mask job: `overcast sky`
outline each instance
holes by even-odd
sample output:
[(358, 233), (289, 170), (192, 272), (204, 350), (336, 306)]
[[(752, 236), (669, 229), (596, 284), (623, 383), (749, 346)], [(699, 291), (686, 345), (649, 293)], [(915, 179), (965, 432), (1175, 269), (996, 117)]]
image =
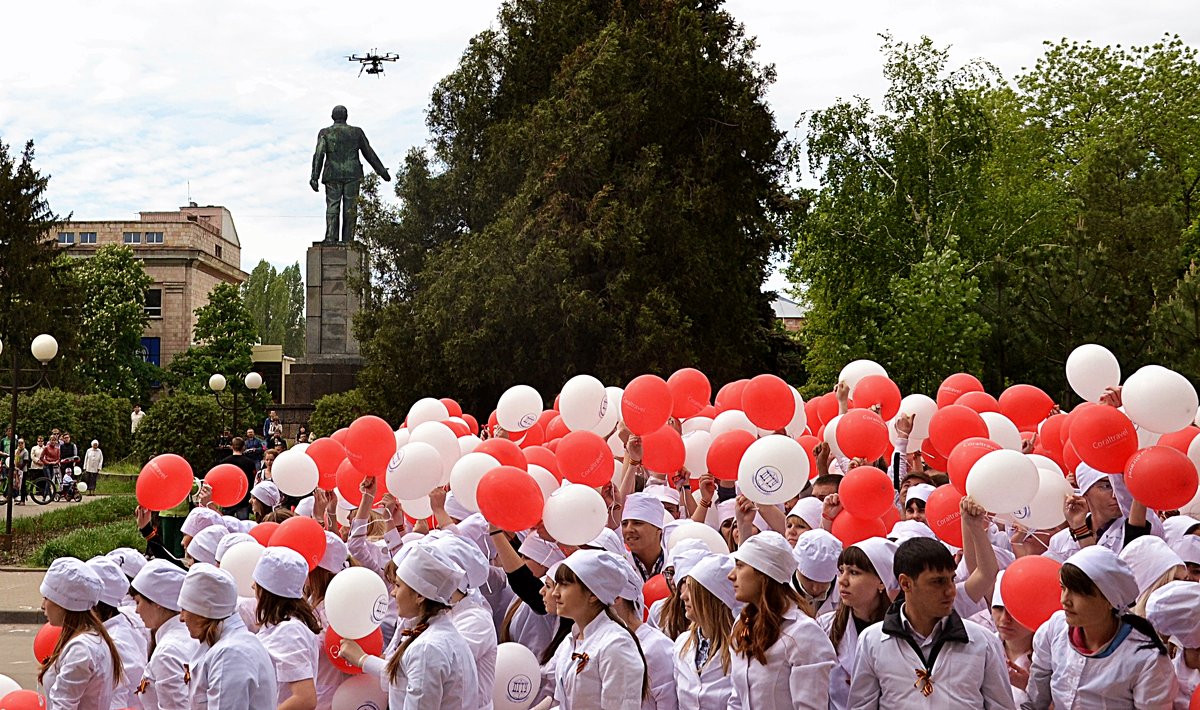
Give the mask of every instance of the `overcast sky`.
[[(339, 5), (302, 0), (278, 2), (213, 0), (204, 3), (52, 0), (5, 6), (6, 34), (0, 45), (0, 139), (17, 149), (30, 137), (36, 142), (38, 168), (51, 175), (50, 206), (77, 219), (135, 219), (139, 210), (175, 210), (190, 198), (201, 204), (221, 204), (231, 209), (242, 241), (242, 268), (248, 272), (263, 257), (280, 268), (303, 258), (306, 247), (323, 237), (324, 200), (307, 185), (316, 130), (328, 124), (331, 106), (347, 104), (352, 124), (363, 126), (379, 156), (394, 173), (406, 150), (425, 141), (424, 112), (432, 85), (454, 67), (469, 38), (494, 22), (499, 0), (442, 0), (438, 2), (363, 2)], [(876, 100), (884, 89), (878, 33), (888, 31), (909, 42), (926, 33), (941, 45), (951, 44), (953, 64), (986, 57), (1010, 78), (1037, 60), (1044, 41), (1067, 37), (1099, 43), (1148, 44), (1170, 31), (1193, 45), (1200, 43), (1200, 11), (1184, 0), (996, 1), (926, 0), (815, 3), (796, 0), (728, 0), (728, 8), (760, 42), (759, 60), (777, 66), (778, 80), (768, 95), (779, 125), (790, 130), (801, 113), (856, 94)], [(343, 56), (376, 48), (401, 54), (383, 78), (363, 76)], [(786, 282), (776, 274), (767, 285), (780, 288)]]

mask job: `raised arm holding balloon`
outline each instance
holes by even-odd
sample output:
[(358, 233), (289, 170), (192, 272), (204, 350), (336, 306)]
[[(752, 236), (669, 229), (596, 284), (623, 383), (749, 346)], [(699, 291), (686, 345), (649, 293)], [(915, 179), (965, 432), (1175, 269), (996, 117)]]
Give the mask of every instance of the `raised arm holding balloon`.
[(964, 559), (968, 572), (968, 577), (963, 584), (963, 590), (973, 602), (991, 598), (999, 570), (999, 564), (993, 547), (987, 533), (988, 522), (986, 510), (970, 496), (964, 496), (960, 502), (960, 521), (962, 526)]

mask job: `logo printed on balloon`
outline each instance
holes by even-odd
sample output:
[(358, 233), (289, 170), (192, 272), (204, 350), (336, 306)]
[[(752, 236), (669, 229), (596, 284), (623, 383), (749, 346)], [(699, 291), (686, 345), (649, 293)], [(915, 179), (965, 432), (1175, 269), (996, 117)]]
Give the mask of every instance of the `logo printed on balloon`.
[(378, 705), (372, 701), (366, 701), (358, 706), (356, 710), (384, 710)]
[(767, 494), (773, 493), (779, 490), (783, 484), (784, 478), (777, 467), (767, 465), (760, 467), (755, 473), (752, 479), (754, 486), (760, 491)]
[(606, 396), (601, 399), (598, 412), (601, 418), (603, 418), (607, 411), (608, 405), (608, 397)]
[(1092, 449), (1098, 449), (1105, 448), (1127, 437), (1129, 432), (1126, 429), (1119, 432), (1108, 436), (1101, 440), (1092, 443)]
[(537, 414), (529, 413), (520, 418), (519, 423), (522, 428), (522, 430), (530, 428), (537, 420)]
[(389, 469), (395, 469), (403, 462), (404, 456), (403, 447), (400, 447), (391, 458), (387, 467)]
[(1019, 520), (1023, 520), (1029, 518), (1031, 514), (1031, 508), (1028, 506), (1026, 506), (1011, 513), (1011, 514), (1014, 519)]
[(528, 699), (534, 687), (530, 678), (527, 675), (521, 674), (515, 676), (509, 680), (506, 691), (507, 697), (511, 702), (522, 702)]
[(375, 602), (372, 611), (372, 621), (377, 624), (381, 623), (386, 618), (388, 609), (388, 600), (386, 596), (379, 596)]

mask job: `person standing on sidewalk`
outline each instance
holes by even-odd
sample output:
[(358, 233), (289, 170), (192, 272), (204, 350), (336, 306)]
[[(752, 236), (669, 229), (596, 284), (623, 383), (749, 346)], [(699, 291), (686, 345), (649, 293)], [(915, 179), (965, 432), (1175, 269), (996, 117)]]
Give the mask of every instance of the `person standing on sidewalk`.
[(44, 448), (42, 454), (45, 475), (55, 482), (58, 486), (61, 477), (59, 473), (60, 463), (60, 445), (57, 433), (52, 433), (47, 444)]
[(38, 435), (35, 444), (30, 451), (30, 463), (26, 471), (24, 481), (20, 488), (18, 505), (25, 505), (29, 484), (43, 478), (45, 474), (42, 456), (45, 447), (43, 435)]
[(99, 474), (103, 466), (104, 458), (102, 450), (100, 449), (98, 440), (93, 439), (82, 460), (83, 462), (84, 480), (88, 486), (88, 490), (95, 492)]

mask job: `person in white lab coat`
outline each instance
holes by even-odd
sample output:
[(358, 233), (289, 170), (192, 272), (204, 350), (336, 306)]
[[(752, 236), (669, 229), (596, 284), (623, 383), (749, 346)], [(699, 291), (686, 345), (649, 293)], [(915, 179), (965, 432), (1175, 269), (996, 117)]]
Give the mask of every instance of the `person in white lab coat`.
[(475, 544), (460, 536), (442, 531), (433, 531), (418, 544), (430, 544), (446, 556), (460, 571), (459, 585), (451, 600), (450, 618), (458, 632), (467, 642), (476, 663), (479, 696), (470, 706), (481, 710), (493, 710), (492, 691), (495, 681), (498, 641), (492, 611), (478, 590), (487, 582), (490, 564)]
[(869, 708), (1015, 708), (1000, 641), (992, 632), (973, 622), (962, 619), (954, 609), (956, 593), (954, 558), (941, 542), (917, 536), (898, 544), (892, 566), (904, 598), (893, 604), (882, 623), (872, 625), (860, 634), (850, 691), (849, 707), (858, 710)]
[(60, 636), (48, 658), (41, 664), (38, 680), (48, 708), (55, 710), (110, 710), (115, 686), (121, 681), (123, 674), (119, 653), (112, 639), (92, 610), (101, 597), (102, 582), (95, 572), (84, 563), (74, 558), (58, 558), (48, 568), (39, 589), (43, 597), (42, 608), (49, 623), (62, 629)]
[(189, 568), (179, 593), (180, 618), (187, 628), (190, 636), (201, 643), (201, 654), (191, 668), (191, 708), (271, 708), (277, 704), (278, 688), (274, 665), (269, 654), (259, 639), (247, 629), (237, 612), (237, 584), (230, 573), (206, 563), (196, 563)]
[(810, 608), (813, 618), (818, 618), (823, 614), (831, 612), (837, 608), (838, 596), (835, 592), (834, 585), (838, 571), (838, 560), (842, 550), (842, 543), (829, 532), (819, 528), (801, 533), (792, 544), (798, 567), (792, 581), (793, 586)]
[(628, 561), (610, 552), (595, 550), (577, 550), (559, 565), (555, 573), (555, 599), (560, 617), (574, 621), (572, 632), (559, 646), (554, 659), (555, 679), (554, 700), (562, 710), (640, 710), (649, 689), (647, 667), (636, 635), (622, 623), (611, 608), (626, 583)]
[(188, 707), (190, 703), (191, 664), (200, 650), (200, 643), (191, 637), (187, 628), (179, 618), (179, 597), (185, 576), (185, 570), (168, 561), (156, 559), (143, 566), (132, 581), (131, 586), (138, 614), (150, 631), (153, 649), (135, 691), (140, 707), (146, 710), (171, 710)]
[(1200, 685), (1200, 614), (1196, 613), (1200, 605), (1200, 584), (1186, 581), (1172, 581), (1150, 594), (1147, 604), (1147, 619), (1159, 633), (1169, 638), (1168, 650), (1176, 676), (1178, 690), (1174, 702), (1175, 710), (1189, 710), (1192, 696)]
[(1125, 612), (1138, 598), (1138, 584), (1129, 566), (1108, 548), (1092, 544), (1073, 554), (1060, 568), (1062, 610), (1055, 613), (1034, 635), (1033, 660), (1024, 709), (1088, 707), (1154, 709), (1170, 708), (1177, 692), (1175, 675), (1166, 648), (1147, 619)]
[[(322, 629), (318, 636), (318, 647), (324, 649), (328, 630), (328, 619), (325, 610), (325, 596), (329, 585), (336, 574), (348, 566), (349, 553), (347, 544), (333, 532), (325, 531), (326, 548), (323, 556), (317, 567), (309, 572), (304, 591), (306, 598), (320, 622)], [(318, 654), (317, 674), (315, 679), (317, 698), (317, 710), (329, 710), (332, 706), (332, 698), (338, 687), (350, 676), (334, 665), (328, 653), (322, 652)]]
[(349, 663), (360, 667), (387, 687), (390, 710), (464, 710), (478, 698), (478, 673), (470, 648), (458, 632), (448, 614), (450, 601), (458, 589), (462, 572), (439, 551), (428, 545), (414, 545), (396, 556), (394, 574), (389, 574), (392, 591), (400, 617), (411, 620), (408, 627), (396, 633), (401, 639), (387, 660), (366, 654), (354, 640), (342, 639), (341, 657)]
[(317, 700), (315, 684), (318, 652), (318, 635), (322, 629), (320, 622), (303, 594), (309, 571), (307, 561), (297, 551), (277, 545), (264, 550), (253, 571), (256, 605), (257, 636), (270, 655), (275, 668), (278, 687), (278, 707), (282, 710), (314, 710)]
[(727, 710), (732, 695), (731, 662), (731, 633), (735, 614), (740, 612), (742, 605), (735, 598), (733, 584), (728, 578), (734, 567), (733, 560), (729, 555), (707, 555), (692, 567), (679, 587), (691, 627), (674, 642), (673, 655), (678, 706), (686, 710)]
[(642, 705), (643, 710), (676, 710), (678, 706), (675, 686), (673, 657), (673, 642), (661, 631), (643, 622), (644, 605), (643, 584), (639, 574), (629, 565), (625, 565), (626, 583), (613, 604), (613, 610), (624, 625), (635, 633), (646, 664), (649, 686)]
[(778, 532), (764, 531), (747, 538), (732, 555), (735, 565), (728, 578), (733, 582), (736, 599), (745, 605), (732, 631), (734, 653), (731, 665), (733, 692), (732, 705), (747, 710), (768, 710), (804, 708), (823, 709), (828, 706), (829, 673), (837, 661), (832, 644), (809, 614), (805, 603), (789, 584), (798, 566), (792, 548)]
[(888, 539), (876, 537), (861, 541), (844, 549), (838, 559), (838, 572), (837, 587), (840, 604), (837, 610), (820, 616), (817, 622), (828, 635), (837, 652), (837, 663), (830, 675), (830, 710), (843, 710), (847, 707), (859, 636), (870, 626), (883, 620), (899, 587), (892, 570), (896, 544)]
[(114, 710), (126, 708), (132, 704), (136, 688), (141, 679), (149, 655), (147, 641), (140, 628), (118, 609), (129, 588), (129, 581), (116, 562), (106, 557), (101, 556), (90, 559), (87, 563), (102, 581), (101, 600), (94, 606), (94, 612), (104, 625), (120, 655), (123, 671), (122, 678), (115, 687), (112, 702)]

